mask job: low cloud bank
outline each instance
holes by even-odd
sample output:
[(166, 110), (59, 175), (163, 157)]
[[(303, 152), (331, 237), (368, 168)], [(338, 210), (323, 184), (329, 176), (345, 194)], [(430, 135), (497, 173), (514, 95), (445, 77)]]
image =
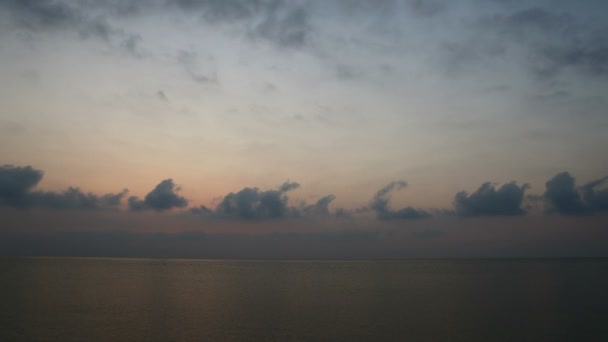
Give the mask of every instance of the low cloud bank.
[[(499, 186), (487, 181), (473, 192), (459, 191), (453, 199), (454, 209), (422, 209), (409, 206), (394, 210), (390, 205), (392, 193), (406, 188), (408, 184), (402, 180), (391, 182), (377, 191), (367, 205), (353, 210), (338, 207), (332, 212), (329, 207), (337, 197), (333, 194), (325, 195), (312, 204), (302, 202), (296, 205), (290, 205), (289, 193), (301, 187), (298, 182), (285, 182), (274, 189), (262, 190), (256, 187), (246, 187), (222, 196), (215, 208), (205, 206), (191, 207), (188, 212), (194, 215), (219, 219), (235, 219), (247, 221), (258, 221), (267, 219), (304, 218), (332, 218), (351, 219), (357, 215), (375, 214), (376, 219), (383, 221), (393, 221), (455, 215), (465, 217), (494, 216), (525, 216), (532, 206), (543, 204), (546, 213), (574, 216), (608, 212), (608, 177), (603, 177), (580, 186), (576, 185), (575, 178), (567, 172), (561, 172), (547, 181), (543, 195), (525, 195), (530, 188), (529, 184), (506, 183)], [(20, 208), (39, 208), (85, 210), (119, 210), (122, 206), (122, 200), (127, 197), (128, 189), (116, 193), (98, 194), (82, 191), (77, 187), (70, 187), (62, 191), (43, 191), (35, 189), (43, 178), (43, 171), (27, 166), (0, 165), (0, 206)], [(150, 211), (162, 212), (188, 208), (189, 200), (180, 195), (181, 187), (175, 184), (171, 177), (159, 182), (142, 200), (136, 196), (128, 197), (126, 203), (130, 212)]]
[(116, 209), (120, 207), (122, 199), (128, 192), (127, 188), (117, 193), (111, 193), (100, 195), (82, 192), (78, 187), (70, 187), (63, 191), (58, 192), (50, 191), (37, 191), (33, 190), (43, 178), (43, 172), (30, 166), (20, 167), (9, 165), (0, 166), (0, 205), (22, 208), (41, 207), (59, 209), (91, 210), (102, 209)]

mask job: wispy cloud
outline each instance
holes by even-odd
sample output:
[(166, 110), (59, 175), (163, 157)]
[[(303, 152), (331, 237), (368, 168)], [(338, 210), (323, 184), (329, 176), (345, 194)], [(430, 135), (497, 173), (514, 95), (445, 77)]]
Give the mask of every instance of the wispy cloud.
[(408, 184), (404, 181), (393, 181), (381, 189), (377, 192), (368, 206), (368, 208), (376, 213), (376, 217), (381, 220), (415, 219), (428, 217), (432, 216), (429, 213), (421, 209), (411, 207), (407, 207), (396, 210), (390, 208), (390, 193), (405, 188)]

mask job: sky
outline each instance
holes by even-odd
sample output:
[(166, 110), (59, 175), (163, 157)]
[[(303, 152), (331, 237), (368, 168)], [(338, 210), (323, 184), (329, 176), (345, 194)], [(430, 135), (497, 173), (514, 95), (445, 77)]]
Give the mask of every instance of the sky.
[(567, 1), (563, 0), (336, 0), (332, 1), (242, 0), (0, 0), (0, 238), (0, 255), (61, 255), (263, 258), (556, 257), (608, 255), (608, 106), (608, 3), (602, 0)]

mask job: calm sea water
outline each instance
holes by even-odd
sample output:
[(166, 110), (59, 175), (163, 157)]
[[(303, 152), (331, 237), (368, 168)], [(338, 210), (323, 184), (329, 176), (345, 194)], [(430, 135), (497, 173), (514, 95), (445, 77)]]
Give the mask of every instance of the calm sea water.
[(507, 261), (470, 260), (452, 261), (386, 261), (354, 262), (155, 260), (148, 259), (10, 258), (0, 260), (0, 341), (9, 341), (346, 341), (608, 341), (608, 260), (529, 260)]

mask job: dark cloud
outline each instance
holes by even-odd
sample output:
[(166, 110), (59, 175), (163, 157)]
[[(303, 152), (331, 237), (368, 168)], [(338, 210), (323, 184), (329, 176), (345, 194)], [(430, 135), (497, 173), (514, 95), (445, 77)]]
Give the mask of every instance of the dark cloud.
[(104, 209), (119, 208), (122, 199), (128, 192), (126, 189), (121, 192), (115, 194), (111, 193), (103, 195), (98, 195), (91, 193), (85, 193), (77, 188), (71, 187), (62, 192), (46, 191), (31, 191), (41, 180), (44, 172), (34, 169), (30, 166), (22, 167), (17, 167), (9, 165), (5, 165), (0, 168), (0, 205), (19, 207), (44, 207), (58, 209)]
[(546, 31), (554, 31), (558, 33), (567, 33), (570, 28), (575, 24), (575, 19), (571, 14), (563, 13), (557, 13), (538, 7), (521, 10), (505, 16), (498, 16), (494, 18), (499, 22), (506, 26), (505, 29), (526, 30), (530, 29)]
[(39, 31), (43, 31), (53, 29), (75, 28), (82, 34), (86, 35), (95, 34), (106, 40), (111, 30), (103, 21), (89, 21), (82, 17), (82, 14), (73, 6), (71, 6), (64, 2), (49, 0), (10, 0), (0, 2), (0, 3), (11, 16), (15, 24), (23, 28)]
[[(288, 206), (289, 199), (286, 193), (300, 187), (299, 183), (287, 181), (279, 186), (276, 190), (271, 190), (263, 191), (257, 188), (247, 187), (236, 193), (229, 193), (221, 199), (214, 210), (203, 205), (199, 207), (191, 208), (190, 212), (194, 214), (219, 218), (234, 218), (246, 220), (253, 220), (283, 218), (327, 218), (331, 216), (329, 209), (329, 205), (337, 197), (333, 194), (325, 196), (319, 199), (313, 204), (308, 205), (303, 200), (296, 206)], [(342, 209), (335, 213), (336, 217), (345, 217), (350, 215), (346, 210)]]
[(416, 14), (423, 16), (428, 17), (434, 16), (442, 12), (446, 9), (446, 2), (431, 0), (408, 0), (407, 3), (412, 11)]
[(275, 8), (266, 15), (261, 23), (255, 26), (249, 33), (253, 38), (259, 38), (274, 42), (282, 47), (300, 47), (306, 44), (310, 33), (309, 18), (309, 14), (303, 7), (292, 8), (284, 6)]
[(393, 181), (378, 191), (370, 204), (371, 209), (379, 212), (384, 211), (387, 209), (390, 200), (389, 195), (391, 191), (395, 190), (399, 190), (406, 187), (407, 183), (404, 181)]
[(505, 43), (523, 46), (529, 50), (528, 61), (529, 65), (536, 74), (543, 78), (555, 77), (561, 72), (567, 69), (583, 72), (590, 75), (601, 76), (608, 75), (608, 32), (606, 27), (594, 26), (572, 13), (555, 11), (547, 8), (536, 7), (524, 9), (508, 14), (498, 14), (481, 20), (482, 28), (493, 30), (498, 33), (501, 41)]
[[(121, 1), (113, 0), (94, 1), (90, 0), (71, 1), (67, 0), (5, 0), (4, 5), (11, 13), (15, 23), (21, 27), (32, 30), (43, 31), (62, 29), (74, 31), (85, 37), (95, 36), (107, 41), (118, 36), (125, 46), (137, 42), (137, 35), (130, 34), (114, 26), (116, 19), (130, 19), (145, 12), (165, 14), (177, 10), (183, 15), (192, 15), (200, 18), (202, 22), (213, 26), (230, 25), (230, 32), (234, 32), (254, 41), (269, 42), (283, 48), (299, 48), (308, 45), (315, 32), (310, 18), (313, 14), (327, 11), (335, 5), (308, 1), (270, 0), (160, 0), (152, 1), (130, 0)], [(433, 0), (378, 1), (366, 0), (364, 1), (340, 1), (336, 12), (347, 20), (351, 19), (349, 14), (355, 11), (363, 15), (373, 15), (383, 21), (401, 11), (422, 16), (433, 16), (446, 8), (442, 2)]]
[(580, 46), (561, 47), (557, 46), (551, 46), (543, 47), (539, 52), (543, 60), (536, 64), (537, 72), (542, 76), (552, 76), (567, 68), (578, 68), (590, 75), (599, 75), (603, 76), (608, 74), (608, 42), (596, 42), (603, 45), (596, 45)]
[(299, 187), (299, 184), (295, 182), (285, 182), (276, 190), (261, 191), (257, 188), (252, 188), (246, 187), (236, 193), (230, 193), (223, 198), (216, 208), (216, 214), (221, 217), (237, 218), (249, 220), (268, 218), (279, 218), (287, 216), (292, 210), (288, 205), (288, 198), (285, 193)]
[(330, 214), (328, 206), (337, 197), (332, 194), (321, 198), (314, 204), (306, 206), (303, 211), (303, 214), (309, 216), (313, 216), (328, 217)]
[(550, 211), (555, 211), (561, 214), (568, 215), (572, 215), (581, 214), (585, 211), (585, 207), (579, 194), (575, 187), (575, 179), (567, 172), (563, 172), (554, 176), (553, 178), (546, 182), (546, 190), (544, 194), (544, 197), (547, 202)]
[(189, 13), (198, 13), (205, 22), (216, 25), (224, 23), (238, 24), (245, 28), (245, 35), (253, 40), (269, 41), (281, 47), (296, 48), (305, 45), (308, 41), (311, 29), (309, 22), (309, 9), (294, 2), (278, 0), (203, 0), (199, 1), (193, 0), (169, 0), (165, 3), (170, 7), (177, 7)]
[(376, 12), (381, 20), (389, 20), (395, 14), (405, 12), (420, 17), (432, 17), (446, 10), (448, 2), (441, 0), (385, 0), (381, 1), (373, 0), (342, 0), (334, 2), (338, 4), (338, 10), (345, 15), (360, 14), (368, 16)]
[(601, 187), (608, 181), (608, 177), (606, 177), (593, 181), (578, 188), (575, 185), (575, 179), (567, 172), (563, 172), (556, 175), (546, 182), (546, 190), (543, 197), (547, 205), (547, 212), (556, 212), (563, 215), (583, 215), (598, 212), (604, 212), (608, 211), (608, 190)]
[[(408, 184), (404, 181), (393, 181), (378, 191), (375, 195), (368, 207), (371, 210), (375, 211), (378, 219), (383, 220), (413, 219), (429, 217), (431, 216), (429, 213), (423, 210), (410, 207), (403, 208), (398, 210), (392, 210), (389, 205), (390, 199), (390, 193), (393, 191), (405, 188)], [(362, 209), (359, 211), (366, 211)]]
[(462, 191), (456, 194), (454, 200), (454, 206), (457, 214), (463, 216), (510, 216), (525, 215), (526, 211), (521, 208), (524, 198), (525, 191), (529, 188), (529, 184), (518, 185), (514, 182), (503, 184), (500, 188), (496, 189), (494, 184), (487, 182), (479, 187), (477, 191), (469, 195), (467, 192)]
[(263, 10), (265, 2), (256, 0), (249, 1), (233, 0), (167, 0), (166, 3), (168, 7), (176, 6), (187, 12), (202, 11), (202, 16), (207, 20), (212, 22), (231, 21), (242, 20), (250, 18), (258, 11)]
[[(235, 193), (232, 192), (220, 199), (214, 211), (204, 205), (190, 209), (191, 214), (208, 215), (218, 218), (234, 218), (246, 220), (274, 219), (275, 218), (308, 218), (330, 217), (329, 204), (337, 198), (334, 194), (322, 197), (313, 204), (308, 205), (303, 200), (296, 206), (289, 206), (289, 199), (286, 193), (300, 187), (300, 183), (288, 181), (278, 186), (275, 190), (263, 191), (257, 188), (246, 187)], [(345, 217), (349, 214), (346, 210), (342, 209), (339, 214), (336, 211), (336, 217)]]
[(79, 3), (88, 8), (106, 13), (110, 16), (121, 18), (131, 18), (136, 15), (142, 14), (145, 10), (158, 5), (160, 0), (84, 0), (79, 0)]
[(285, 182), (279, 186), (279, 191), (282, 192), (287, 192), (293, 190), (294, 190), (300, 187), (300, 184), (296, 182), (292, 182), (289, 181)]
[(213, 210), (209, 208), (204, 205), (200, 205), (202, 206), (190, 208), (190, 212), (193, 214), (200, 215), (211, 215), (213, 214)]
[(76, 32), (81, 38), (94, 38), (109, 43), (114, 43), (118, 46), (134, 54), (139, 56), (138, 45), (141, 39), (138, 35), (127, 32), (110, 24), (107, 17), (111, 14), (108, 10), (114, 8), (111, 3), (104, 3), (105, 6), (97, 6), (84, 2), (69, 2), (58, 0), (5, 0), (0, 2), (0, 9), (6, 13), (8, 18), (15, 27), (32, 32), (44, 33), (54, 31)]
[(35, 187), (39, 183), (43, 176), (43, 172), (39, 170), (34, 169), (30, 166), (22, 167), (18, 167), (10, 165), (4, 165), (0, 167), (0, 205), (19, 206), (24, 206), (28, 204), (29, 200), (28, 196), (31, 189)]
[(119, 207), (123, 198), (128, 194), (127, 188), (117, 194), (111, 193), (100, 196), (92, 193), (85, 193), (77, 188), (71, 187), (62, 192), (45, 192), (41, 191), (33, 192), (29, 194), (30, 205), (58, 209), (92, 210), (95, 209), (115, 209)]
[(187, 206), (188, 202), (184, 197), (178, 195), (180, 188), (174, 184), (172, 179), (166, 179), (161, 182), (141, 200), (135, 196), (129, 197), (128, 201), (129, 209), (133, 211), (151, 210), (158, 211), (163, 211), (175, 208), (183, 208)]
[(581, 186), (580, 190), (585, 203), (591, 212), (604, 212), (608, 211), (608, 188), (605, 187), (606, 183), (608, 183), (608, 176)]

